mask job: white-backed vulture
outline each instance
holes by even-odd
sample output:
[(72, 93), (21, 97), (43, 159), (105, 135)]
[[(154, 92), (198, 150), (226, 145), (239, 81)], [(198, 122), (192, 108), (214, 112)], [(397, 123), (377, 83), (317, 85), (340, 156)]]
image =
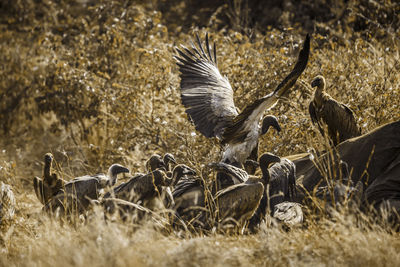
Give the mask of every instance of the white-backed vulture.
[(222, 161), (228, 163), (242, 165), (257, 144), (260, 132), (260, 121), (265, 111), (273, 107), (277, 102), (295, 83), (297, 79), (305, 69), (308, 61), (310, 48), (310, 38), (308, 34), (305, 40), (303, 47), (299, 54), (298, 60), (293, 69), (276, 88), (274, 91), (256, 100), (245, 107), (239, 114), (234, 103), (232, 88), (227, 78), (222, 76), (217, 66), (216, 47), (214, 42), (213, 50), (210, 47), (207, 33), (205, 40), (205, 50), (197, 34), (198, 48), (192, 42), (192, 50), (182, 46), (182, 49), (176, 49), (179, 55), (175, 56), (181, 74), (180, 76), (181, 80), (180, 85), (182, 103), (185, 107), (189, 118), (194, 124), (196, 129), (203, 134), (206, 138), (216, 137), (220, 139), (222, 145), (225, 145), (222, 157)]
[(53, 155), (50, 153), (46, 153), (44, 157), (43, 179), (36, 177), (33, 178), (33, 185), (35, 193), (37, 197), (42, 204), (46, 204), (53, 196), (61, 190), (65, 182), (60, 178), (58, 178), (56, 173), (51, 173), (53, 159)]
[(269, 208), (271, 215), (276, 205), (285, 201), (293, 201), (293, 197), (295, 193), (295, 188), (296, 184), (295, 177), (295, 167), (294, 163), (284, 158), (281, 158), (271, 153), (265, 153), (259, 158), (259, 163), (262, 173), (262, 182), (265, 188), (260, 204), (254, 215), (250, 221), (250, 228), (255, 229), (265, 217)]
[(326, 124), (328, 129), (328, 136), (332, 141), (334, 146), (348, 139), (361, 135), (361, 129), (358, 127), (356, 119), (352, 110), (346, 105), (335, 100), (328, 94), (325, 91), (326, 82), (323, 76), (319, 75), (314, 78), (311, 84), (312, 87), (317, 87), (312, 100), (309, 105), (309, 112), (313, 124), (317, 124), (320, 132), (324, 136), (324, 124)]
[(176, 164), (176, 161), (173, 155), (169, 153), (165, 153), (163, 157), (157, 154), (152, 155), (146, 162), (146, 168), (148, 172), (154, 171), (155, 170), (159, 168), (163, 168), (166, 172), (170, 171), (170, 164)]
[(243, 225), (253, 216), (259, 205), (264, 191), (264, 187), (260, 179), (253, 179), (249, 180), (245, 183), (236, 184), (228, 187), (217, 192), (214, 198), (214, 200), (217, 206), (218, 215), (217, 217), (219, 222), (223, 224), (227, 223), (237, 225)]
[(120, 173), (129, 173), (129, 169), (119, 164), (112, 164), (109, 168), (107, 175), (105, 174), (87, 175), (75, 178), (64, 185), (62, 189), (46, 204), (45, 209), (47, 211), (56, 211), (59, 207), (61, 215), (63, 213), (69, 213), (73, 211), (76, 211), (80, 213), (86, 210), (90, 205), (92, 200), (97, 200), (100, 194), (100, 190), (109, 187), (114, 186), (117, 180), (117, 175)]
[[(174, 188), (172, 193), (175, 203), (172, 209), (176, 211), (176, 213), (185, 223), (189, 223), (193, 226), (204, 226), (205, 194), (204, 189), (205, 191), (204, 181), (197, 175), (196, 171), (189, 167), (183, 164), (178, 164), (174, 169), (173, 175), (173, 179), (175, 182)], [(179, 168), (181, 170), (174, 171)]]

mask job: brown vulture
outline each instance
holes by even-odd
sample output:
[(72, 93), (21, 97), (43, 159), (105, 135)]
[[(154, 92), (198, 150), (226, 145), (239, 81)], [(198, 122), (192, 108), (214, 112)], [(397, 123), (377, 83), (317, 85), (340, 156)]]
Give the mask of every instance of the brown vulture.
[(170, 171), (170, 164), (176, 164), (176, 161), (173, 155), (169, 153), (167, 153), (162, 157), (157, 154), (152, 155), (147, 161), (146, 164), (146, 168), (148, 172), (153, 171), (159, 168), (164, 168), (164, 170), (169, 171)]
[(309, 105), (309, 112), (313, 124), (317, 124), (320, 132), (324, 136), (324, 124), (327, 124), (329, 138), (332, 140), (334, 146), (348, 139), (361, 135), (361, 130), (358, 126), (353, 111), (347, 106), (337, 101), (324, 91), (326, 84), (323, 76), (319, 75), (314, 78), (311, 84), (312, 87), (317, 87), (312, 100)]
[[(217, 176), (217, 180), (218, 188), (214, 198), (218, 209), (218, 221), (223, 224), (231, 222), (241, 225), (249, 220), (257, 209), (264, 192), (264, 186), (260, 178), (250, 175), (242, 169), (226, 163), (219, 162), (209, 164), (210, 167), (216, 170), (220, 173), (225, 174), (222, 176)], [(222, 177), (226, 178), (223, 180), (218, 180)]]
[(197, 175), (196, 171), (187, 166), (182, 164), (176, 166), (174, 170), (179, 167), (181, 170), (175, 174), (173, 174), (173, 180), (176, 183), (172, 192), (175, 203), (173, 208), (180, 219), (182, 219), (185, 223), (189, 223), (193, 226), (204, 226), (205, 218), (204, 219), (205, 211), (205, 188), (204, 181)]
[(179, 55), (175, 56), (181, 74), (180, 76), (181, 80), (180, 85), (182, 103), (185, 107), (189, 118), (194, 124), (196, 129), (203, 134), (206, 138), (216, 137), (220, 139), (221, 145), (225, 145), (222, 157), (222, 161), (228, 163), (242, 165), (249, 156), (257, 144), (259, 136), (261, 132), (259, 125), (265, 111), (273, 107), (277, 102), (295, 83), (297, 79), (305, 69), (308, 61), (310, 46), (310, 38), (308, 34), (305, 40), (303, 47), (299, 54), (298, 60), (293, 69), (276, 88), (274, 91), (256, 100), (245, 107), (239, 114), (234, 103), (232, 88), (227, 78), (222, 76), (217, 66), (216, 49), (215, 42), (212, 50), (210, 47), (208, 33), (205, 39), (205, 49), (200, 39), (196, 34), (198, 47), (193, 44), (191, 50), (183, 46), (179, 49), (176, 49)]
[(264, 191), (264, 187), (260, 179), (251, 179), (244, 183), (236, 184), (228, 187), (217, 192), (214, 198), (218, 209), (218, 221), (223, 224), (229, 223), (233, 223), (235, 225), (244, 225), (253, 215), (257, 209), (260, 203)]
[(43, 179), (38, 177), (34, 177), (33, 181), (33, 185), (35, 193), (37, 197), (42, 204), (46, 204), (51, 198), (63, 188), (64, 182), (62, 179), (58, 178), (56, 173), (51, 173), (53, 159), (53, 155), (50, 153), (46, 153), (44, 157), (44, 162)]
[[(257, 163), (258, 157), (258, 141), (257, 143), (250, 155), (246, 160), (244, 163), (244, 168), (248, 174), (253, 175), (255, 174), (256, 170), (259, 166), (258, 161)], [(260, 137), (261, 136), (267, 133), (270, 127), (272, 127), (279, 133), (281, 130), (281, 128), (276, 117), (272, 115), (268, 115), (263, 118)]]
[(262, 183), (264, 184), (265, 190), (259, 206), (251, 220), (249, 226), (253, 229), (265, 218), (268, 208), (272, 213), (274, 210), (276, 205), (285, 201), (293, 201), (295, 193), (296, 181), (296, 168), (293, 162), (287, 159), (279, 157), (270, 153), (265, 153), (260, 157), (259, 162), (262, 173)]
[(129, 173), (129, 169), (119, 164), (112, 164), (109, 169), (107, 175), (102, 173), (94, 175), (87, 175), (75, 178), (64, 185), (62, 189), (46, 204), (45, 209), (47, 211), (56, 211), (59, 207), (61, 213), (69, 213), (75, 209), (80, 213), (87, 209), (91, 203), (91, 200), (97, 200), (100, 194), (100, 190), (104, 188), (114, 186), (117, 180), (117, 175), (120, 173)]

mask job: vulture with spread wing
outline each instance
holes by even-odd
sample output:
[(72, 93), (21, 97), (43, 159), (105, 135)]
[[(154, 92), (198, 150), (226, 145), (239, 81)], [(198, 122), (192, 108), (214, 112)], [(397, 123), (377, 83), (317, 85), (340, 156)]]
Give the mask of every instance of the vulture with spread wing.
[(323, 124), (326, 124), (328, 129), (328, 134), (334, 145), (335, 146), (344, 141), (351, 138), (356, 137), (361, 135), (361, 130), (358, 126), (353, 111), (346, 105), (337, 101), (325, 92), (325, 80), (323, 76), (319, 75), (314, 78), (311, 84), (312, 87), (317, 87), (312, 100), (309, 105), (309, 111), (311, 118), (313, 124), (317, 124), (320, 132), (323, 136), (324, 134)]
[(308, 62), (310, 46), (310, 37), (307, 35), (297, 61), (292, 71), (277, 87), (274, 91), (256, 100), (244, 108), (242, 112), (238, 114), (233, 98), (233, 90), (227, 78), (222, 76), (217, 66), (216, 48), (215, 42), (212, 50), (209, 43), (208, 33), (207, 33), (204, 48), (199, 37), (196, 34), (198, 46), (197, 48), (192, 42), (192, 50), (182, 46), (182, 48), (177, 50), (178, 55), (175, 57), (181, 73), (181, 81), (180, 85), (181, 93), (181, 100), (186, 109), (186, 112), (194, 124), (196, 129), (203, 134), (206, 138), (216, 137), (220, 139), (222, 145), (226, 145), (223, 152), (222, 161), (228, 163), (241, 165), (247, 159), (258, 142), (258, 139), (261, 132), (259, 125), (265, 111), (273, 107), (277, 102), (295, 83), (297, 79), (304, 70)]

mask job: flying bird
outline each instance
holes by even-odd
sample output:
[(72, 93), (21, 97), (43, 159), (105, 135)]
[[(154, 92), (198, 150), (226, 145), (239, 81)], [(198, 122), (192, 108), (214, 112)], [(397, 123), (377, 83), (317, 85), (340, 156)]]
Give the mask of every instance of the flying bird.
[(294, 84), (306, 67), (309, 58), (310, 42), (310, 37), (307, 35), (302, 49), (299, 54), (298, 60), (293, 69), (276, 88), (274, 91), (256, 100), (245, 107), (239, 114), (234, 103), (232, 88), (227, 78), (221, 75), (217, 65), (216, 47), (214, 42), (213, 49), (211, 49), (209, 42), (208, 34), (206, 34), (205, 43), (205, 49), (198, 35), (196, 35), (198, 47), (193, 44), (191, 50), (183, 46), (179, 49), (176, 49), (178, 54), (175, 58), (179, 67), (181, 80), (180, 85), (182, 103), (185, 107), (189, 118), (194, 124), (196, 129), (207, 138), (215, 137), (219, 138), (221, 143), (224, 147), (222, 161), (226, 163), (239, 165), (239, 168), (249, 156), (258, 143), (258, 139), (260, 134), (260, 127), (259, 125), (265, 111), (272, 108), (277, 102)]
[(309, 105), (309, 112), (313, 124), (317, 124), (321, 134), (324, 135), (324, 124), (327, 124), (329, 138), (332, 140), (334, 146), (348, 139), (362, 135), (361, 134), (361, 130), (358, 126), (354, 113), (348, 106), (333, 99), (329, 94), (325, 92), (326, 83), (324, 77), (318, 74), (311, 83), (311, 87), (316, 87), (313, 98)]

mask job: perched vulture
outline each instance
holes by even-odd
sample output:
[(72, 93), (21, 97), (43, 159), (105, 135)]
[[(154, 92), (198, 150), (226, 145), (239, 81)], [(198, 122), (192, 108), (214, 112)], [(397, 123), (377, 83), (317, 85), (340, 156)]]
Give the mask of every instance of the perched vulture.
[(107, 192), (102, 199), (111, 198), (117, 198), (132, 202), (144, 201), (150, 199), (159, 195), (161, 195), (162, 190), (161, 186), (170, 184), (169, 179), (163, 170), (158, 169), (143, 175), (137, 175), (133, 177), (128, 181), (121, 184), (115, 187), (111, 192)]
[(51, 198), (63, 188), (64, 181), (60, 178), (58, 178), (56, 173), (51, 173), (53, 159), (53, 155), (50, 153), (46, 153), (44, 159), (44, 164), (43, 179), (36, 177), (34, 177), (33, 181), (33, 185), (35, 193), (37, 197), (42, 204), (46, 204)]
[(358, 126), (353, 111), (348, 107), (342, 103), (338, 102), (325, 92), (325, 80), (323, 76), (319, 75), (312, 80), (311, 87), (318, 87), (315, 91), (314, 96), (309, 105), (309, 112), (313, 124), (317, 124), (322, 135), (324, 135), (324, 124), (327, 124), (329, 138), (332, 140), (334, 146), (348, 139), (361, 135), (361, 130)]
[(245, 107), (241, 113), (238, 113), (234, 101), (232, 88), (227, 78), (222, 76), (217, 66), (216, 50), (215, 43), (211, 50), (207, 33), (204, 48), (198, 36), (196, 34), (198, 46), (197, 48), (192, 42), (192, 50), (185, 47), (176, 50), (179, 55), (175, 56), (181, 75), (180, 89), (181, 91), (181, 100), (186, 109), (189, 118), (194, 124), (196, 129), (203, 134), (206, 138), (216, 137), (220, 139), (222, 145), (226, 145), (222, 157), (223, 162), (241, 166), (251, 153), (258, 143), (258, 139), (261, 132), (259, 125), (265, 111), (273, 107), (277, 102), (295, 83), (297, 79), (304, 70), (308, 62), (310, 46), (310, 38), (308, 34), (305, 40), (303, 48), (300, 52), (298, 60), (293, 69), (277, 87), (274, 91), (256, 100)]
[(45, 209), (47, 211), (55, 211), (60, 207), (60, 212), (69, 213), (72, 211), (76, 211), (80, 213), (86, 210), (91, 203), (91, 200), (97, 200), (100, 194), (100, 190), (104, 188), (114, 186), (117, 180), (117, 175), (120, 173), (129, 173), (129, 169), (118, 164), (112, 164), (109, 169), (107, 175), (103, 174), (87, 175), (75, 178), (64, 185), (62, 189), (46, 204)]

